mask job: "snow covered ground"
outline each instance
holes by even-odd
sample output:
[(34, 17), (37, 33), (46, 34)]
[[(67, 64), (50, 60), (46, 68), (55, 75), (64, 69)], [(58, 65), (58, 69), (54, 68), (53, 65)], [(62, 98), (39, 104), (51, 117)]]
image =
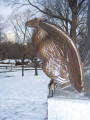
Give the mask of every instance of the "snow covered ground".
[[(46, 120), (47, 118), (47, 102), (48, 90), (48, 86), (50, 79), (44, 74), (42, 70), (38, 70), (38, 76), (34, 76), (34, 70), (27, 70), (25, 71), (25, 75), (23, 78), (21, 75), (21, 71), (19, 70), (12, 72), (7, 72), (7, 69), (6, 72), (2, 73), (0, 73), (0, 120)], [(1, 68), (0, 71), (2, 71)], [(3, 70), (4, 72), (4, 69)]]
[[(39, 69), (38, 72), (39, 75), (38, 76), (34, 76), (34, 72), (36, 72), (32, 69), (33, 70), (28, 70), (27, 67), (25, 71), (25, 75), (23, 78), (21, 75), (21, 68), (13, 68), (12, 71), (10, 67), (9, 67), (6, 69), (5, 67), (1, 67), (0, 70), (0, 120), (47, 120), (47, 103), (48, 89), (48, 85), (50, 81), (50, 79), (44, 74), (42, 70)], [(90, 86), (89, 82), (90, 80), (88, 79), (87, 78), (90, 78), (89, 75), (88, 75), (86, 79), (86, 82), (87, 90), (90, 91)], [(86, 96), (88, 94), (87, 92)]]

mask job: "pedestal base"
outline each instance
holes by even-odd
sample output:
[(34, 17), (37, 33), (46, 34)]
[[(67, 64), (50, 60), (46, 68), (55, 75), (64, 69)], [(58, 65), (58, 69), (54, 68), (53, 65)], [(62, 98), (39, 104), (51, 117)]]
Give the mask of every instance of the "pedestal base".
[(81, 99), (83, 100), (77, 99), (70, 99), (59, 97), (51, 97), (53, 98), (49, 98), (48, 101), (48, 120), (90, 120), (90, 100), (88, 99)]

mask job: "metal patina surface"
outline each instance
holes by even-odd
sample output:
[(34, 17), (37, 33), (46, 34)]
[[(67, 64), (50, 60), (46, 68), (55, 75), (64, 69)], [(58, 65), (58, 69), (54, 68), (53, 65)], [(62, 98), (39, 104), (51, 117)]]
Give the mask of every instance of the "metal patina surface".
[(41, 59), (42, 63), (42, 68), (44, 72), (45, 72), (47, 76), (51, 78), (50, 88), (52, 89), (55, 88), (53, 87), (58, 88), (62, 87), (61, 88), (71, 85), (78, 91), (80, 92), (84, 92), (85, 88), (85, 82), (83, 69), (81, 59), (79, 55), (78, 51), (75, 45), (69, 36), (59, 27), (53, 24), (48, 22), (43, 19), (36, 18), (32, 20), (31, 20), (26, 23), (26, 25), (30, 27), (34, 27), (35, 28), (34, 39), (33, 39), (36, 51), (37, 51), (37, 56)]

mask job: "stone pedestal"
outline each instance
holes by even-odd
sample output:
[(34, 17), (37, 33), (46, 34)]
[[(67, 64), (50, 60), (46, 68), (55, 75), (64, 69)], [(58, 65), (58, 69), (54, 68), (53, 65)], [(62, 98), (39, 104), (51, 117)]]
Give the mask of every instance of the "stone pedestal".
[(48, 120), (90, 120), (90, 75), (87, 75), (85, 76), (86, 80), (86, 88), (85, 93), (82, 94), (77, 92), (72, 86), (69, 86), (63, 89), (57, 90), (55, 90), (54, 96), (50, 98), (48, 98)]
[(48, 120), (90, 120), (90, 100), (88, 99), (81, 99), (83, 100), (77, 99), (71, 99), (59, 97), (51, 97), (53, 98), (49, 98), (48, 101)]

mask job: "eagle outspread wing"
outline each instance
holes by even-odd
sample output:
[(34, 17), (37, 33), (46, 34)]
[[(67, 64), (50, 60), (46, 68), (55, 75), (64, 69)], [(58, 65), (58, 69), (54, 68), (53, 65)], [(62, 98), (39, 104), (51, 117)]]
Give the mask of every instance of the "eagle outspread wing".
[[(41, 59), (44, 57), (47, 59), (43, 66), (42, 64), (43, 69), (47, 75), (51, 78), (53, 78), (59, 81), (60, 79), (61, 84), (62, 84), (69, 81), (69, 78), (71, 83), (79, 92), (84, 92), (85, 88), (85, 82), (83, 69), (81, 59), (77, 49), (74, 43), (70, 37), (60, 28), (57, 26), (46, 21), (41, 21), (40, 23), (40, 27), (45, 30), (48, 34), (47, 38), (44, 39), (46, 40), (43, 40), (39, 47), (41, 49), (43, 48), (42, 52), (44, 51), (44, 47), (45, 47), (45, 51), (42, 58)], [(46, 45), (45, 43), (43, 47), (41, 44), (49, 39), (51, 41), (46, 42)], [(39, 57), (40, 55), (40, 53), (38, 52)], [(51, 72), (52, 74), (49, 73)], [(40, 50), (36, 50), (38, 51)]]

